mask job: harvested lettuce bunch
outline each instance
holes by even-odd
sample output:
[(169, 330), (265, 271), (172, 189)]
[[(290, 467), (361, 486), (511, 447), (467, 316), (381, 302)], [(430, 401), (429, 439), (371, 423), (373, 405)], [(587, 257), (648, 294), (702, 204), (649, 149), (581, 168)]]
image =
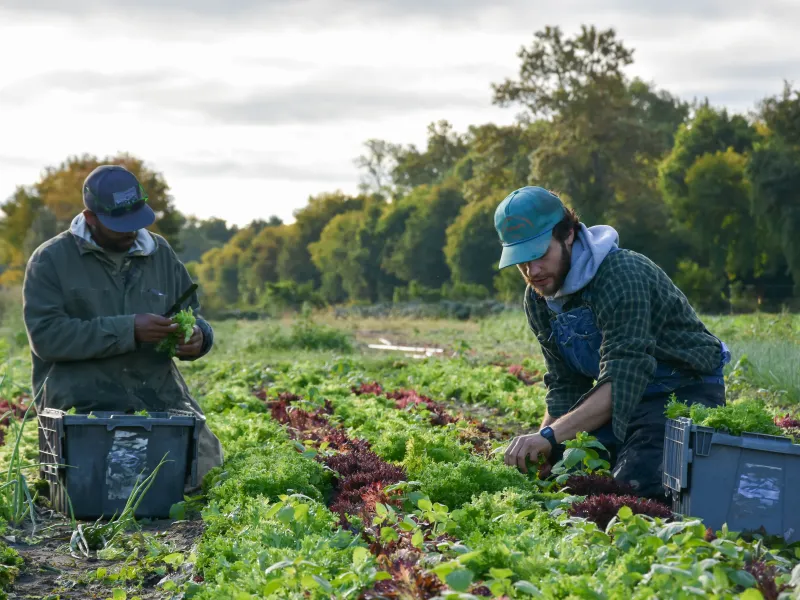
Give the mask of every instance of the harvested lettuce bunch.
[(740, 435), (744, 432), (757, 433), (773, 435), (783, 435), (782, 431), (774, 422), (774, 418), (766, 409), (766, 405), (762, 400), (748, 399), (712, 408), (699, 404), (693, 404), (689, 406), (685, 403), (673, 399), (667, 405), (665, 413), (668, 418), (675, 419), (681, 417), (690, 417), (694, 424), (712, 428), (718, 431), (723, 431), (733, 435)]
[(156, 351), (168, 353), (170, 357), (176, 356), (177, 346), (187, 342), (191, 338), (196, 321), (196, 319), (191, 308), (181, 311), (173, 317), (174, 321), (179, 325), (178, 329), (158, 343), (156, 347)]

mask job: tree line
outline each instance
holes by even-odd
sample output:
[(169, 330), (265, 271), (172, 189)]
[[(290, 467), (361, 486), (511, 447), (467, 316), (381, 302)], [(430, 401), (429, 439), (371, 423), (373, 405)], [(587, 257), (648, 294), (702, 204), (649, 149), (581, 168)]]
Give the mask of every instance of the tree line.
[[(538, 185), (557, 192), (588, 226), (605, 223), (618, 229), (622, 246), (645, 254), (662, 267), (700, 309), (709, 311), (774, 309), (796, 306), (800, 284), (800, 151), (800, 94), (787, 83), (779, 94), (765, 97), (750, 114), (735, 114), (704, 101), (684, 101), (651, 83), (627, 77), (624, 70), (633, 63), (633, 53), (613, 31), (587, 26), (570, 38), (555, 26), (536, 32), (530, 45), (519, 50), (519, 76), (491, 85), (494, 104), (521, 111), (513, 125), (481, 124), (459, 133), (445, 120), (430, 124), (424, 149), (371, 138), (356, 161), (362, 177), (355, 196), (333, 191), (311, 197), (289, 225), (274, 217), (238, 229), (218, 219), (203, 221), (181, 215), (174, 207), (164, 177), (145, 168), (139, 159), (125, 155), (105, 160), (124, 163), (139, 175), (160, 218), (154, 228), (174, 245), (201, 286), (205, 304), (211, 311), (231, 308), (269, 310), (294, 306), (417, 300), (497, 298), (518, 303), (524, 284), (514, 269), (497, 272), (501, 246), (493, 225), (494, 208), (512, 190), (525, 185)], [(47, 170), (34, 186), (21, 186), (2, 208), (6, 216), (0, 221), (1, 285), (17, 284), (32, 248), (65, 228), (81, 207), (80, 183), (99, 161), (86, 155)]]

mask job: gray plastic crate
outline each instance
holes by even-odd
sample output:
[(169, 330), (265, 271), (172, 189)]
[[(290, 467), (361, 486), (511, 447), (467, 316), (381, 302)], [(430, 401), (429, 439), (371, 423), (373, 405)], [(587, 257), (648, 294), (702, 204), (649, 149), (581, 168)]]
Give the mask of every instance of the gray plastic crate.
[(715, 431), (711, 428), (695, 425), (689, 418), (667, 419), (665, 434), (663, 484), (673, 501), (673, 511), (684, 516), (701, 518), (708, 527), (718, 531), (725, 522), (732, 531), (756, 531), (763, 527), (768, 534), (781, 536), (789, 543), (800, 540), (800, 514), (795, 503), (800, 495), (800, 447), (787, 437), (750, 433), (735, 436)]
[(67, 493), (76, 519), (110, 518), (116, 513), (121, 513), (137, 480), (148, 476), (167, 453), (166, 460), (135, 514), (139, 518), (167, 518), (171, 505), (182, 500), (185, 484), (197, 485), (197, 440), (201, 426), (193, 413), (173, 410), (142, 416), (106, 411), (93, 411), (94, 418), (86, 414), (69, 415), (63, 411), (47, 408), (39, 413), (39, 451), (41, 476), (49, 482), (51, 503), (54, 509), (66, 515), (70, 515)]

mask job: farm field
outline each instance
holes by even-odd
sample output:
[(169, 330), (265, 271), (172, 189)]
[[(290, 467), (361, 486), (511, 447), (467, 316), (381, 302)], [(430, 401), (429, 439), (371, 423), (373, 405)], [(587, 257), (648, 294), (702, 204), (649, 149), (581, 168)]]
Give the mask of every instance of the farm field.
[[(19, 420), (29, 399), (29, 359), (16, 322), (4, 326), (5, 377), (0, 394), (14, 405), (16, 418), (3, 421), (5, 444), (0, 452), (5, 480), (0, 483), (0, 515), (5, 523), (0, 580), (9, 598), (194, 598), (198, 599), (303, 598), (462, 598), (795, 598), (798, 590), (800, 550), (769, 537), (710, 530), (694, 519), (675, 520), (666, 506), (634, 499), (620, 486), (592, 470), (593, 449), (586, 441), (575, 443), (578, 472), (564, 481), (556, 472), (543, 479), (505, 466), (497, 451), (517, 433), (538, 427), (545, 407), (541, 356), (519, 310), (477, 321), (317, 316), (279, 321), (228, 321), (216, 324), (216, 347), (209, 357), (180, 367), (225, 449), (226, 464), (205, 478), (202, 493), (175, 507), (172, 521), (142, 522), (110, 539), (100, 540), (88, 523), (76, 537), (77, 524), (48, 511), (46, 500), (36, 499), (32, 523), (29, 503), (18, 494), (21, 471), (34, 497), (38, 488), (35, 469), (19, 469), (37, 461), (36, 422), (28, 422), (19, 436)], [(708, 327), (728, 343), (735, 357), (726, 372), (730, 401), (762, 400), (773, 415), (794, 415), (800, 392), (800, 318), (789, 314), (706, 318)], [(442, 349), (427, 359), (368, 347), (388, 342), (402, 346)]]

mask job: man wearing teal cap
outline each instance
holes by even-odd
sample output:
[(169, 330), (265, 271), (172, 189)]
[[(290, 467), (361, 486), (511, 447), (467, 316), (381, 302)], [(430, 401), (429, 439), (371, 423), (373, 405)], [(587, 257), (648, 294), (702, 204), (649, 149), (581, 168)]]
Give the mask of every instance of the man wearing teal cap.
[(526, 457), (535, 463), (543, 455), (553, 464), (563, 455), (563, 443), (585, 430), (595, 436), (607, 448), (614, 478), (631, 485), (639, 496), (663, 500), (662, 469), (666, 404), (673, 393), (682, 401), (717, 406), (725, 403), (723, 368), (731, 359), (727, 346), (707, 330), (685, 297), (661, 268), (640, 253), (620, 248), (617, 231), (606, 225), (586, 227), (558, 196), (542, 188), (530, 186), (513, 191), (496, 207), (495, 226), (502, 243), (500, 269), (516, 265), (527, 284), (523, 303), (530, 328), (539, 341), (548, 372), (544, 376), (547, 410), (539, 432), (515, 437), (505, 451), (505, 462), (526, 472)]

